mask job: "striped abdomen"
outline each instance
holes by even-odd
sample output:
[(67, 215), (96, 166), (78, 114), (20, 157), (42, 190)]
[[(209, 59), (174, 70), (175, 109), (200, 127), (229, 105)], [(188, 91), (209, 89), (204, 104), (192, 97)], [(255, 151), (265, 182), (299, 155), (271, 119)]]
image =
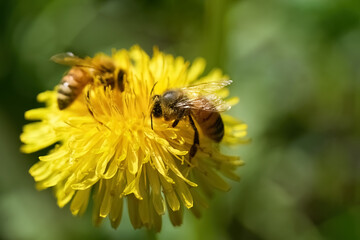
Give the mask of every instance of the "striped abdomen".
[(224, 126), (220, 113), (216, 111), (204, 110), (205, 109), (214, 109), (210, 102), (205, 99), (202, 99), (201, 104), (203, 104), (202, 107), (197, 107), (192, 109), (191, 112), (192, 115), (200, 127), (203, 133), (208, 137), (213, 140), (217, 142), (221, 141), (224, 135)]
[(70, 69), (70, 70), (62, 79), (58, 87), (57, 94), (57, 98), (58, 106), (60, 110), (67, 108), (80, 94), (87, 83), (89, 83), (92, 79), (90, 75), (82, 69), (78, 67), (74, 67)]

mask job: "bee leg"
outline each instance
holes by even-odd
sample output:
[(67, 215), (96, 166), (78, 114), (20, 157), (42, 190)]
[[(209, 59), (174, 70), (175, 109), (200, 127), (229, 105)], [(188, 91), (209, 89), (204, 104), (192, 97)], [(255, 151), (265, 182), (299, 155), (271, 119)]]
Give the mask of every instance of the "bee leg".
[(176, 119), (173, 123), (172, 126), (173, 128), (177, 126), (179, 122), (183, 117), (185, 114), (185, 109), (181, 109), (181, 111), (180, 109), (178, 115)]
[(117, 81), (115, 85), (117, 84), (117, 86), (121, 93), (122, 92), (124, 91), (124, 79), (125, 71), (121, 69), (120, 69), (117, 76)]
[(190, 149), (189, 153), (190, 159), (194, 157), (197, 151), (197, 145), (199, 145), (199, 134), (194, 122), (190, 114), (189, 115), (189, 120), (191, 125), (194, 130), (194, 139), (193, 144)]
[(172, 126), (173, 128), (177, 126), (180, 120), (181, 119), (177, 119), (173, 122)]
[(90, 89), (88, 89), (86, 95), (87, 108), (89, 112), (95, 120), (95, 117), (93, 111), (92, 112), (90, 105), (91, 107), (90, 98)]

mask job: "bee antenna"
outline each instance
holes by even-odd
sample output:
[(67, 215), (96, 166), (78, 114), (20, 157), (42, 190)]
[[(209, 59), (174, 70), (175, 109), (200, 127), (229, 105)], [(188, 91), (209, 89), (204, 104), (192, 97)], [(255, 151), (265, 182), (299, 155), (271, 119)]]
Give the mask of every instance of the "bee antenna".
[(152, 112), (150, 116), (151, 118), (151, 128), (153, 131), (153, 121), (152, 114), (153, 116)]
[(153, 92), (155, 87), (158, 82), (155, 82), (151, 90), (150, 95), (151, 96)]
[[(151, 128), (153, 131), (153, 109), (152, 109), (150, 114), (151, 120)], [(155, 87), (158, 82), (155, 82), (151, 90), (150, 95), (151, 97), (153, 93)], [(157, 96), (155, 96), (151, 99), (153, 99)]]

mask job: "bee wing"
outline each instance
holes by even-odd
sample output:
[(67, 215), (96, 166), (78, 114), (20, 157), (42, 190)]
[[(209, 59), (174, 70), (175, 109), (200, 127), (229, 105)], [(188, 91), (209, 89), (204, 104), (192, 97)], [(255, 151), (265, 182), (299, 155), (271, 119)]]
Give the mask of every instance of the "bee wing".
[(206, 96), (212, 94), (221, 89), (231, 84), (233, 80), (229, 80), (225, 79), (224, 80), (213, 82), (207, 82), (189, 86), (190, 87), (181, 88), (181, 90), (189, 96)]
[(63, 53), (57, 54), (55, 55), (50, 58), (53, 62), (64, 65), (74, 66), (89, 67), (94, 68), (93, 64), (88, 60), (81, 58), (77, 56), (70, 52), (65, 52), (67, 53)]
[(187, 97), (181, 101), (176, 103), (176, 107), (183, 108), (199, 109), (204, 111), (223, 112), (228, 110), (232, 107), (228, 103), (214, 93), (219, 90), (232, 83), (232, 80), (223, 80), (215, 82), (208, 82), (195, 85), (192, 85), (188, 87), (182, 88), (181, 89)]
[(229, 110), (231, 107), (228, 103), (219, 97), (214, 94), (195, 98), (189, 98), (178, 101), (175, 105), (175, 107), (182, 108), (192, 109), (196, 109), (204, 111), (217, 112), (223, 112)]
[(215, 111), (222, 112), (230, 110), (231, 106), (232, 105), (230, 105), (220, 97), (216, 95), (212, 94), (213, 95), (209, 95), (205, 96), (205, 99), (210, 102), (210, 106), (205, 108), (210, 110), (207, 111), (209, 111), (213, 108), (217, 110)]

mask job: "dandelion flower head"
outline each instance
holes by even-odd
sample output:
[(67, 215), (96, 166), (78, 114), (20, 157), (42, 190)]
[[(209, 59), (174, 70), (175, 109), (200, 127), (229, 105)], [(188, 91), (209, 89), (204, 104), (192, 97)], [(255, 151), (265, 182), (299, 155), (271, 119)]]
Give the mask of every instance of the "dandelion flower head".
[[(194, 131), (187, 119), (181, 120), (176, 127), (172, 127), (172, 123), (161, 118), (154, 118), (151, 128), (152, 95), (161, 94), (168, 89), (175, 89), (208, 82), (214, 82), (229, 78), (219, 70), (213, 70), (207, 76), (202, 76), (205, 66), (204, 59), (197, 59), (191, 64), (182, 58), (162, 53), (156, 47), (151, 58), (137, 45), (128, 50), (113, 51), (111, 57), (101, 53), (94, 56), (93, 61), (107, 58), (114, 63), (116, 73), (124, 70), (124, 91), (101, 85), (102, 74), (93, 74), (93, 83), (87, 84), (73, 103), (65, 109), (59, 110), (57, 102), (57, 88), (38, 94), (38, 101), (43, 102), (45, 107), (30, 110), (25, 113), (25, 118), (34, 121), (24, 126), (21, 140), (24, 144), (21, 149), (24, 153), (32, 153), (48, 147), (52, 148), (47, 155), (39, 157), (39, 161), (28, 170), (35, 180), (38, 189), (54, 188), (58, 206), (63, 207), (68, 204), (73, 215), (80, 215), (86, 211), (91, 194), (93, 197), (93, 221), (97, 226), (107, 216), (115, 229), (120, 223), (123, 209), (127, 206), (130, 220), (134, 228), (144, 227), (161, 231), (162, 216), (167, 212), (172, 224), (176, 226), (182, 223), (183, 209), (188, 209), (199, 218), (202, 208), (207, 208), (207, 198), (211, 196), (215, 189), (228, 191), (230, 187), (223, 177), (235, 180), (240, 179), (235, 173), (236, 168), (244, 163), (236, 156), (228, 156), (221, 153), (219, 144), (206, 137), (199, 127), (199, 147), (195, 156), (189, 159), (189, 150), (193, 144)], [(221, 143), (228, 144), (240, 144), (245, 142), (247, 124), (221, 113), (225, 128), (224, 138)], [(226, 87), (214, 93), (230, 105), (237, 103), (237, 98), (228, 98), (229, 92)]]

